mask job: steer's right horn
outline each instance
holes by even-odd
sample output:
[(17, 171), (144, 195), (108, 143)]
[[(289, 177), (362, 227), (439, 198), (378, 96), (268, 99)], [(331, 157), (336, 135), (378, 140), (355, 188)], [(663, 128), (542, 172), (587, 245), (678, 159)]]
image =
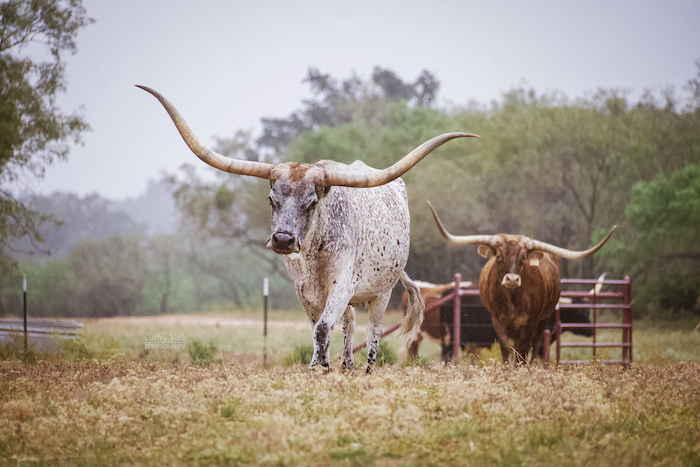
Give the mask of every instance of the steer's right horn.
[(145, 86), (136, 85), (140, 88), (148, 92), (158, 99), (164, 107), (170, 116), (182, 137), (193, 153), (206, 163), (211, 166), (220, 170), (235, 174), (248, 175), (262, 178), (269, 179), (273, 165), (268, 163), (253, 161), (247, 161), (234, 159), (224, 156), (213, 151), (208, 148), (198, 139), (182, 116), (178, 111), (166, 98), (156, 91)]
[(617, 226), (613, 226), (607, 236), (596, 245), (589, 249), (581, 251), (576, 251), (563, 248), (533, 239), (531, 243), (531, 249), (537, 249), (565, 259), (580, 259), (591, 255), (597, 252), (609, 239)]
[(441, 222), (430, 201), (427, 201), (428, 204), (436, 223), (443, 237), (451, 243), (459, 245), (476, 244), (486, 244), (490, 246), (494, 246), (502, 241), (502, 237), (494, 235), (478, 235), (456, 236), (449, 233)]
[(324, 185), (329, 186), (370, 187), (379, 186), (390, 182), (401, 176), (431, 152), (443, 144), (453, 139), (463, 137), (474, 137), (479, 138), (479, 136), (474, 134), (458, 132), (446, 133), (433, 138), (423, 143), (390, 167), (374, 172), (363, 172), (345, 171), (327, 172), (325, 176)]

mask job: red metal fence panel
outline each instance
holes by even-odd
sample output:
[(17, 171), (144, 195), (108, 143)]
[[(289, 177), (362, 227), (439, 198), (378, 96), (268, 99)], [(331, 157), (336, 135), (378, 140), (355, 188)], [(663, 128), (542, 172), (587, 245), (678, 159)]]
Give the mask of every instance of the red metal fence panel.
[[(621, 348), (621, 356), (620, 360), (600, 360), (604, 363), (615, 363), (622, 364), (627, 367), (632, 363), (633, 357), (632, 335), (633, 331), (632, 314), (632, 296), (630, 278), (626, 276), (623, 280), (567, 279), (561, 279), (562, 288), (561, 299), (571, 299), (569, 304), (561, 300), (556, 311), (556, 323), (555, 327), (556, 345), (556, 358), (558, 364), (585, 363), (589, 360), (562, 360), (561, 355), (561, 348), (592, 348), (592, 359), (598, 359), (597, 349), (604, 348)], [(590, 309), (591, 324), (569, 323), (562, 323), (560, 313), (561, 308), (569, 308)], [(563, 330), (577, 328), (592, 328), (594, 332), (592, 342), (574, 343), (565, 343), (561, 341), (561, 334)], [(621, 329), (621, 342), (598, 342), (597, 329)], [(575, 290), (576, 286), (589, 286), (594, 285), (590, 291)], [(606, 312), (606, 318), (604, 322), (599, 322), (599, 312)], [(621, 310), (622, 316), (615, 318), (610, 316), (612, 312)], [(601, 290), (597, 290), (596, 284), (602, 284)], [(608, 290), (602, 292), (603, 287)]]

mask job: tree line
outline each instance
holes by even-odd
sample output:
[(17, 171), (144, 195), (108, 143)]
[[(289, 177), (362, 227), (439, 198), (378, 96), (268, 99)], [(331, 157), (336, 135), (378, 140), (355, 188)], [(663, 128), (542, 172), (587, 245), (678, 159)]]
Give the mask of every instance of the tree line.
[[(304, 80), (312, 95), (287, 117), (263, 118), (261, 134), (234, 128), (231, 137), (218, 138), (214, 150), (231, 157), (269, 162), (294, 161), (312, 163), (325, 158), (347, 163), (359, 159), (379, 169), (390, 165), (423, 142), (443, 132), (464, 131), (480, 134), (480, 140), (456, 140), (436, 150), (403, 177), (407, 185), (412, 218), (411, 251), (407, 271), (412, 278), (434, 282), (449, 282), (455, 272), (475, 281), (483, 264), (475, 248), (447, 246), (438, 233), (425, 203), (430, 199), (453, 234), (520, 233), (570, 249), (586, 249), (614, 225), (619, 226), (610, 242), (595, 256), (579, 261), (561, 261), (562, 276), (592, 278), (604, 271), (611, 277), (631, 276), (637, 315), (656, 310), (700, 312), (700, 246), (700, 61), (697, 73), (681, 91), (670, 87), (642, 92), (638, 98), (621, 89), (599, 89), (575, 98), (518, 86), (489, 103), (438, 106), (440, 80), (428, 70), (408, 81), (391, 70), (376, 66), (367, 80), (354, 74), (343, 80), (310, 67)], [(0, 5), (0, 315), (16, 309), (22, 273), (36, 286), (33, 304), (36, 315), (106, 316), (201, 310), (227, 300), (240, 307), (259, 307), (262, 277), (271, 276), (272, 303), (279, 308), (298, 307), (281, 259), (264, 248), (269, 231), (268, 182), (219, 172), (205, 182), (190, 164), (164, 178), (178, 210), (177, 228), (159, 235), (97, 197), (76, 198), (67, 193), (50, 197), (18, 197), (10, 187), (25, 179), (42, 176), (46, 166), (67, 156), (69, 144), (89, 128), (80, 113), (66, 113), (55, 105), (55, 96), (65, 89), (63, 54), (76, 52), (76, 33), (91, 23), (80, 0), (18, 0)], [(37, 61), (24, 53), (31, 42), (47, 48), (46, 61)], [(53, 252), (52, 257), (27, 257), (26, 251)]]
[[(418, 99), (420, 79), (408, 84), (389, 70), (376, 69), (367, 83), (354, 76), (342, 82), (311, 68), (306, 79), (315, 95), (302, 108), (283, 119), (263, 119), (263, 135), (256, 140), (241, 131), (231, 139), (220, 139), (217, 150), (231, 157), (270, 161), (289, 160), (310, 163), (326, 158), (348, 163), (360, 159), (377, 168), (386, 167), (429, 138), (448, 131), (467, 131), (481, 134), (480, 140), (453, 142), (438, 149), (402, 177), (407, 182), (412, 219), (411, 252), (407, 270), (411, 277), (434, 282), (448, 282), (456, 271), (469, 279), (476, 279), (484, 263), (473, 248), (448, 247), (438, 234), (425, 202), (430, 198), (454, 234), (520, 233), (567, 248), (584, 250), (596, 242), (614, 225), (619, 226), (610, 243), (596, 255), (580, 261), (561, 261), (562, 277), (594, 278), (603, 272), (618, 278), (628, 275), (633, 279), (637, 314), (656, 309), (697, 311), (700, 292), (700, 250), (695, 240), (700, 232), (700, 180), (697, 176), (700, 155), (700, 74), (690, 79), (680, 94), (672, 88), (645, 91), (634, 101), (624, 90), (600, 89), (574, 100), (559, 94), (541, 94), (525, 87), (514, 88), (490, 104), (473, 103), (448, 109), (435, 107), (433, 99)], [(278, 258), (262, 248), (269, 233), (268, 182), (221, 174), (218, 183), (203, 183), (187, 168), (170, 178), (182, 216), (201, 236), (226, 239), (258, 254), (277, 273), (282, 269)], [(436, 94), (440, 82), (426, 70), (421, 76), (430, 76), (431, 96)], [(399, 94), (393, 88), (410, 90)], [(390, 74), (391, 80), (377, 79)]]

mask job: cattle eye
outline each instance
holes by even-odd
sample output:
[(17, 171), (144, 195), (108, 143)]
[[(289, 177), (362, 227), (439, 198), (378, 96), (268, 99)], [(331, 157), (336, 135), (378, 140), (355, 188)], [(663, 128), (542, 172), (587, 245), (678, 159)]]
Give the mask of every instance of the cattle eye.
[(279, 204), (272, 196), (268, 196), (268, 199), (271, 207), (274, 208), (279, 206)]
[(304, 211), (308, 212), (314, 209), (317, 203), (317, 200), (313, 200), (306, 203), (302, 208)]

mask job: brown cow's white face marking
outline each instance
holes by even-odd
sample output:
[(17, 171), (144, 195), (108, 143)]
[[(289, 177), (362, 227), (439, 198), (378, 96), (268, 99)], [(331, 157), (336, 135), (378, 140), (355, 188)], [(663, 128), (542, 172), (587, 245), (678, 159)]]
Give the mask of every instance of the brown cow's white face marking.
[(493, 246), (483, 244), (478, 247), (478, 253), (485, 258), (490, 258), (495, 256), (496, 262), (495, 266), (502, 277), (501, 284), (504, 288), (515, 289), (522, 285), (521, 272), (526, 262), (530, 245), (525, 237), (522, 241), (516, 241), (512, 239), (504, 239)]

